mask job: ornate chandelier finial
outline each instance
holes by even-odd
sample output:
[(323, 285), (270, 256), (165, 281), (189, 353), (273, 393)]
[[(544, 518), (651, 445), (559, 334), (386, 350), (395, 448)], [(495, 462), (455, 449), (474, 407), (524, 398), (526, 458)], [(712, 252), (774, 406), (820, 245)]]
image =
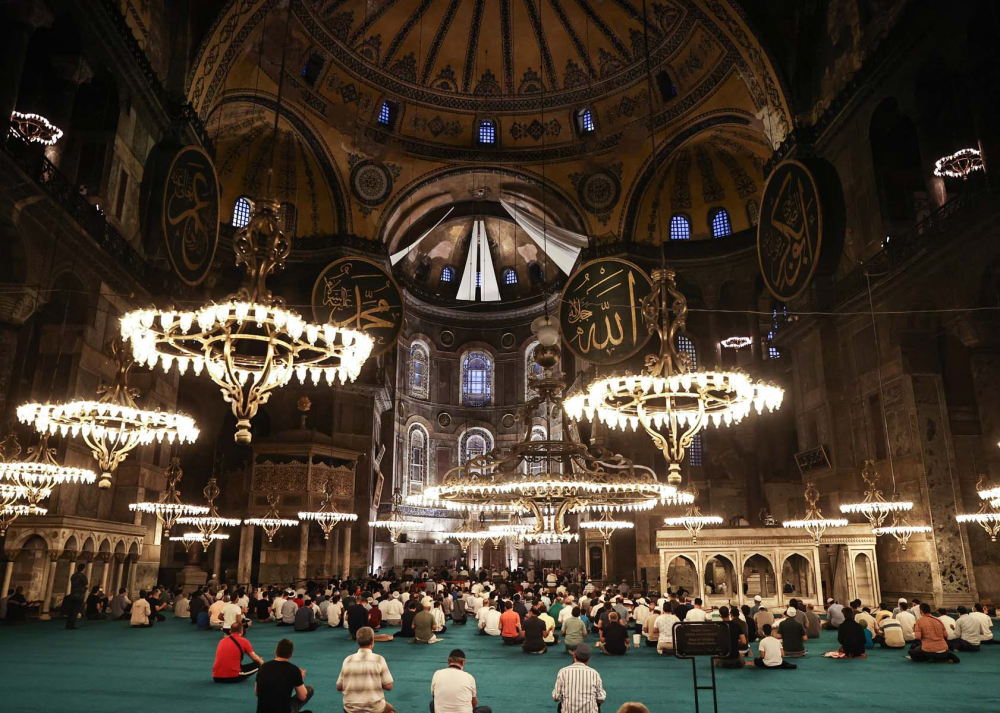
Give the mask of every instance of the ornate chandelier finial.
[(189, 515), (177, 519), (178, 524), (191, 525), (196, 526), (201, 537), (202, 546), (206, 549), (212, 541), (225, 538), (215, 537), (222, 527), (234, 527), (242, 524), (242, 520), (238, 518), (226, 518), (220, 516), (214, 502), (221, 492), (218, 486), (216, 477), (213, 473), (203, 491), (207, 504), (207, 514), (201, 515)]
[(912, 502), (895, 500), (887, 501), (878, 485), (878, 475), (874, 461), (869, 459), (865, 461), (861, 474), (867, 486), (864, 501), (840, 505), (840, 511), (845, 514), (860, 513), (866, 517), (874, 530), (881, 528), (889, 513), (893, 513), (912, 510), (914, 505)]
[(277, 490), (271, 490), (267, 496), (267, 501), (270, 508), (263, 517), (245, 519), (246, 524), (258, 526), (262, 527), (267, 537), (269, 542), (273, 542), (273, 537), (281, 527), (287, 527), (300, 525), (300, 521), (295, 519), (282, 518), (277, 511), (277, 507), (279, 500), (279, 495)]
[[(723, 518), (719, 516), (702, 514), (699, 507), (696, 502), (692, 502), (684, 516), (672, 517), (664, 518), (664, 525), (668, 527), (682, 526), (686, 528), (691, 535), (692, 539), (692, 544), (697, 544), (697, 536), (706, 525), (717, 525), (723, 523)], [(690, 490), (696, 501), (698, 495), (698, 491), (695, 487)]]
[(162, 526), (164, 534), (168, 534), (179, 518), (188, 515), (201, 515), (209, 513), (209, 507), (205, 506), (182, 503), (180, 496), (180, 491), (177, 487), (183, 476), (183, 470), (180, 465), (180, 459), (177, 455), (173, 455), (169, 465), (165, 472), (167, 479), (167, 488), (160, 496), (158, 502), (138, 502), (129, 504), (129, 509), (134, 512), (150, 513), (155, 514)]
[[(342, 513), (338, 511), (332, 500), (334, 492), (334, 481), (332, 475), (328, 475), (324, 487), (324, 499), (318, 511), (303, 511), (298, 513), (298, 517), (302, 520), (317, 521), (324, 533), (324, 539), (329, 539), (329, 535), (337, 524), (344, 521), (355, 521), (359, 518), (353, 513)], [(303, 421), (305, 416), (303, 410)]]
[(805, 518), (798, 520), (789, 520), (782, 523), (785, 528), (797, 528), (804, 529), (814, 537), (815, 544), (818, 545), (827, 528), (834, 527), (843, 527), (849, 524), (848, 520), (841, 518), (828, 519), (824, 518), (818, 504), (820, 494), (813, 481), (806, 483), (804, 495), (807, 505)]
[[(87, 469), (60, 465), (55, 457), (55, 449), (48, 446), (49, 432), (41, 432), (38, 443), (29, 447), (27, 458), (18, 460), (21, 450), (15, 433), (12, 428), (0, 446), (0, 484), (12, 486), (17, 489), (25, 507), (23, 514), (38, 515), (45, 512), (38, 504), (50, 496), (55, 486), (64, 483), (78, 483), (89, 484), (94, 483), (97, 477), (93, 471)], [(5, 506), (15, 506), (16, 502), (10, 501)], [(21, 509), (15, 508), (11, 514), (15, 515)]]

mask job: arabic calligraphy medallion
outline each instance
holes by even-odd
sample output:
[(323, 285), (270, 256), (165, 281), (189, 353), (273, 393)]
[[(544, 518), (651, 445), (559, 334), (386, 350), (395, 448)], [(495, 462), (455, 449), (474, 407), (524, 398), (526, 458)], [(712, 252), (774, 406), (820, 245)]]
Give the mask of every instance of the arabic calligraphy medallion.
[(316, 321), (361, 330), (374, 340), (373, 356), (383, 353), (395, 344), (403, 323), (403, 296), (395, 280), (376, 262), (364, 258), (350, 257), (333, 261), (321, 272), (313, 288), (312, 297), (313, 313)]
[(177, 151), (170, 164), (159, 198), (162, 202), (160, 210), (160, 225), (170, 262), (179, 278), (188, 285), (200, 285), (210, 270), (218, 242), (220, 211), (219, 186), (215, 168), (211, 159), (205, 151), (195, 146), (186, 146)]
[(796, 161), (789, 160), (777, 165), (765, 185), (760, 207), (758, 230), (758, 258), (764, 282), (773, 296), (782, 301), (790, 301), (800, 296), (810, 283), (819, 263), (823, 234), (823, 216), (822, 203), (814, 176), (806, 166)]
[(637, 265), (615, 258), (601, 258), (585, 264), (569, 278), (563, 291), (559, 309), (559, 320), (563, 341), (574, 354), (592, 363), (606, 365), (618, 363), (627, 359), (642, 349), (651, 336), (641, 315), (641, 301), (653, 291), (650, 279)]

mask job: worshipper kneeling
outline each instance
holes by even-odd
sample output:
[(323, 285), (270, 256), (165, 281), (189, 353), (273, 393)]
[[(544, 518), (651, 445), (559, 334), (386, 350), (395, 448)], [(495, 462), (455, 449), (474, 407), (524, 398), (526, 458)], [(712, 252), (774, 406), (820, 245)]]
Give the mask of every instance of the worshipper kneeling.
[(954, 623), (954, 631), (958, 637), (948, 640), (949, 649), (967, 652), (976, 652), (980, 651), (982, 640), (982, 626), (964, 606), (958, 606), (957, 611), (959, 618)]
[(744, 665), (742, 652), (748, 650), (747, 641), (742, 629), (737, 622), (730, 619), (730, 609), (724, 605), (718, 610), (723, 625), (728, 628), (730, 640), (730, 652), (728, 656), (714, 659), (715, 666), (721, 668), (742, 669)]
[(959, 659), (949, 648), (947, 642), (947, 633), (944, 626), (939, 619), (930, 615), (930, 606), (926, 603), (921, 603), (920, 608), (922, 616), (916, 620), (914, 627), (914, 643), (907, 658), (915, 662), (939, 662), (960, 663)]
[(422, 610), (413, 618), (414, 637), (410, 642), (417, 644), (429, 644), (437, 641), (434, 631), (434, 626), (435, 622), (433, 614), (431, 613), (432, 601), (429, 597), (425, 597), (422, 601)]
[(275, 659), (261, 665), (256, 678), (254, 692), (258, 699), (257, 709), (258, 713), (301, 713), (303, 706), (313, 697), (314, 687), (304, 684), (305, 670), (289, 663), (295, 647), (290, 639), (283, 639), (278, 642), (275, 652)]
[(151, 608), (147, 599), (145, 590), (141, 590), (138, 601), (134, 602), (131, 608), (131, 612), (130, 623), (133, 628), (151, 627), (152, 625), (150, 618), (151, 612)]
[(562, 625), (561, 631), (567, 653), (572, 654), (579, 645), (582, 644), (587, 634), (587, 628), (580, 616), (581, 611), (579, 606), (574, 606), (571, 611), (571, 615), (565, 619)]
[(785, 616), (778, 625), (775, 636), (783, 641), (784, 657), (804, 657), (807, 653), (804, 643), (808, 638), (804, 627), (796, 617), (798, 612), (796, 608), (790, 606), (785, 612)]
[(315, 612), (311, 607), (307, 596), (304, 606), (298, 608), (295, 614), (294, 621), (294, 627), (295, 631), (314, 631), (320, 626), (320, 622), (316, 619)]
[(588, 665), (591, 653), (590, 647), (586, 644), (580, 644), (573, 653), (574, 663), (560, 670), (557, 676), (552, 695), (554, 701), (559, 702), (559, 713), (589, 713), (598, 710), (607, 697), (600, 674)]
[(612, 611), (609, 615), (608, 620), (608, 624), (601, 628), (600, 639), (598, 646), (605, 655), (624, 655), (628, 650), (630, 644), (629, 639), (629, 632), (627, 628), (620, 623), (619, 617), (617, 612)]
[(838, 627), (838, 641), (841, 645), (840, 652), (844, 654), (846, 658), (866, 658), (867, 640), (864, 627), (856, 621), (854, 609), (847, 608), (843, 610), (844, 619)]
[(758, 647), (758, 658), (746, 662), (746, 666), (753, 666), (757, 668), (774, 669), (797, 669), (796, 665), (783, 661), (784, 651), (779, 640), (772, 635), (772, 626), (765, 623), (762, 629), (763, 637), (760, 641)]
[(436, 671), (431, 681), (431, 692), (430, 713), (449, 713), (453, 712), (492, 713), (491, 707), (478, 705), (476, 682), (472, 675), (464, 671), (465, 653), (459, 648), (450, 652), (447, 662), (448, 668)]
[[(259, 668), (264, 662), (254, 651), (249, 641), (242, 636), (243, 628), (241, 622), (235, 622), (230, 627), (229, 634), (223, 637), (217, 647), (212, 671), (213, 679), (216, 683), (236, 683), (247, 679), (257, 672)], [(252, 661), (246, 663), (242, 662), (244, 653), (248, 655)]]
[(520, 616), (513, 609), (513, 603), (509, 601), (503, 601), (504, 611), (500, 618), (501, 635), (504, 645), (514, 645), (523, 644), (525, 637), (522, 629)]
[(343, 709), (352, 713), (395, 713), (395, 708), (384, 699), (384, 691), (392, 691), (393, 679), (384, 658), (372, 652), (375, 636), (373, 630), (366, 626), (360, 628), (354, 636), (359, 648), (358, 652), (345, 658), (336, 685), (337, 690), (343, 693)]

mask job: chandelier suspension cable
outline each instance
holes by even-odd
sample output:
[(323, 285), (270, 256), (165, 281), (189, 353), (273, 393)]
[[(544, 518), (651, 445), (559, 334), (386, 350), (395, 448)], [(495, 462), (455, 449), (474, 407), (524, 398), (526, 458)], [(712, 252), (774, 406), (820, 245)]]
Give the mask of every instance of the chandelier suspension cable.
[(282, 105), (282, 96), (285, 76), (286, 58), (290, 32), (290, 20), (293, 0), (289, 0), (287, 9), (284, 36), (282, 47), (277, 92), (275, 114), (270, 152), (270, 164), (268, 169), (266, 197), (270, 200), (275, 199), (272, 190), (272, 182), (279, 131), (279, 122)]

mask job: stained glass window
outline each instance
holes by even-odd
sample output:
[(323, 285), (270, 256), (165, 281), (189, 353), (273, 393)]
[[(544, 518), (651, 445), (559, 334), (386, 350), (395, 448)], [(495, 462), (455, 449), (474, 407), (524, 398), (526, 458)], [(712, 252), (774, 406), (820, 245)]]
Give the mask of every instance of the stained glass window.
[(235, 203), (233, 211), (232, 224), (234, 228), (242, 228), (249, 224), (252, 210), (250, 201), (245, 197), (239, 197)]
[(491, 120), (484, 120), (479, 123), (478, 139), (480, 144), (491, 145), (496, 144), (496, 124)]
[(425, 346), (419, 343), (415, 343), (410, 347), (409, 370), (408, 376), (409, 396), (426, 399), (429, 393), (429, 363), (428, 352)]
[(384, 126), (391, 126), (392, 120), (392, 114), (393, 114), (391, 106), (388, 100), (384, 100), (381, 106), (377, 119), (377, 123)]
[(505, 285), (513, 285), (517, 284), (518, 280), (516, 271), (511, 268), (506, 268), (503, 273), (503, 281)]
[(422, 426), (415, 424), (409, 430), (409, 486), (410, 492), (421, 492), (426, 481), (427, 469), (427, 435)]
[(461, 436), (459, 445), (460, 449), (460, 465), (465, 465), (468, 461), (474, 457), (484, 455), (493, 449), (493, 438), (491, 433), (485, 429), (477, 427), (473, 427), (466, 430)]
[(491, 357), (484, 352), (476, 351), (466, 354), (462, 366), (462, 400), (464, 405), (476, 407), (490, 405), (492, 389), (492, 371), (493, 365)]
[(670, 240), (688, 240), (691, 236), (691, 229), (690, 222), (684, 215), (676, 214), (671, 218), (670, 229)]
[(732, 229), (729, 216), (726, 210), (719, 208), (711, 215), (711, 222), (713, 237), (717, 238), (732, 234)]
[(449, 283), (453, 281), (454, 277), (454, 270), (451, 266), (447, 266), (442, 269), (441, 275), (441, 282)]

